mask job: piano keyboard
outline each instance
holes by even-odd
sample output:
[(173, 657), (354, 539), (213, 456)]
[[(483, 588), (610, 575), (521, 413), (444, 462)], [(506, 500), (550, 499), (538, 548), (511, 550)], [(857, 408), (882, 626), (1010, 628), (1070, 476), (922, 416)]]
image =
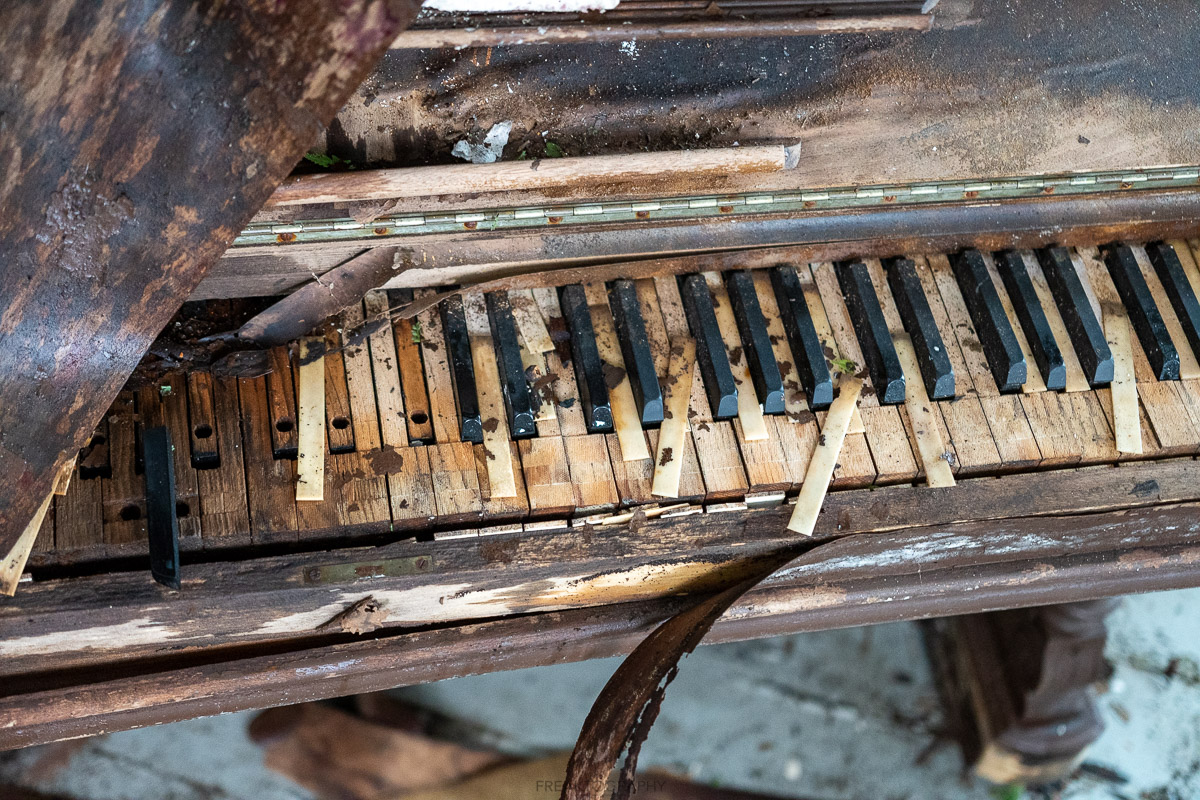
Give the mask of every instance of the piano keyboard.
[[(653, 513), (689, 513), (703, 504), (779, 503), (800, 488), (841, 374), (854, 373), (867, 382), (833, 477), (834, 488), (921, 481), (940, 457), (957, 476), (1200, 453), (1200, 242), (1178, 242), (902, 257), (841, 263), (783, 264), (764, 270), (684, 275), (484, 294), (469, 291), (341, 351), (341, 333), (414, 298), (405, 291), (374, 292), (325, 330), (325, 486), (321, 501), (297, 501), (297, 363), (285, 347), (270, 352), (271, 374), (251, 379), (219, 378), (199, 371), (121, 394), (83, 452), (66, 495), (57, 498), (38, 542), (42, 563), (144, 553), (147, 532), (140, 431), (163, 424), (172, 434), (181, 548), (192, 550), (411, 531), (424, 535), (472, 535), (479, 530), (560, 527), (641, 507)], [(1111, 384), (1125, 362), (1110, 348), (1105, 319), (1127, 318), (1142, 453), (1118, 452)], [(688, 424), (669, 423), (685, 407)], [(659, 447), (660, 433), (680, 447)]]

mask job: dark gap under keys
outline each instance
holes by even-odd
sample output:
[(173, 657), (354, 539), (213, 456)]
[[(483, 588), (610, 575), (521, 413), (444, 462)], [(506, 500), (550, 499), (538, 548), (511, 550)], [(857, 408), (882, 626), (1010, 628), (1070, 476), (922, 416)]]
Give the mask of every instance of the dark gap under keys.
[(631, 384), (643, 426), (656, 426), (662, 424), (664, 417), (663, 398), (638, 301), (635, 284), (629, 279), (620, 279), (612, 282), (608, 288), (609, 300), (626, 370), (631, 379)]
[(697, 361), (709, 399), (713, 418), (719, 420), (732, 418), (737, 415), (738, 407), (737, 387), (732, 374), (728, 354), (713, 310), (713, 300), (704, 277), (699, 274), (692, 274), (680, 279), (680, 291), (689, 325), (697, 344)]
[(955, 395), (955, 377), (946, 347), (938, 330), (914, 264), (909, 258), (895, 257), (883, 261), (891, 291), (903, 324), (912, 341), (927, 394), (933, 400), (952, 399)]
[(1018, 392), (1027, 379), (1028, 369), (1023, 354), (999, 297), (981, 253), (972, 249), (956, 253), (951, 259), (953, 270), (999, 392)]
[(841, 289), (879, 402), (883, 404), (898, 404), (904, 401), (906, 388), (904, 375), (866, 265), (861, 262), (843, 262), (838, 264), (836, 270)]
[(580, 397), (583, 404), (587, 427), (590, 433), (606, 433), (613, 431), (613, 419), (610, 401), (602, 363), (598, 350), (587, 297), (583, 285), (573, 284), (560, 288), (560, 305), (570, 335), (572, 355)]

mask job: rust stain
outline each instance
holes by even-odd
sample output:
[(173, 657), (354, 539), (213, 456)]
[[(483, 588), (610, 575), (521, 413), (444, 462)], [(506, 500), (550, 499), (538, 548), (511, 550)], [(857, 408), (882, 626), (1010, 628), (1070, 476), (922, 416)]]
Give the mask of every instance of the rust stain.
[(297, 238), (295, 233), (286, 232), (288, 233), (281, 233), (277, 235), (277, 241), (281, 243), (287, 243), (294, 242)]

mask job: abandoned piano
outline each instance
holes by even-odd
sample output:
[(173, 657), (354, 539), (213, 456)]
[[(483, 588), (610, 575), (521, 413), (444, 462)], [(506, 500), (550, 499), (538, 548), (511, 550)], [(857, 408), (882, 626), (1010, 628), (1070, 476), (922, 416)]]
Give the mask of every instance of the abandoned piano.
[[(971, 687), (998, 776), (1015, 774), (999, 754), (1016, 753), (1027, 771), (1069, 763), (1097, 732), (1083, 689), (1101, 674), (1105, 597), (1200, 583), (1200, 301), (1200, 169), (1195, 80), (1144, 77), (1190, 46), (1200, 26), (1177, 24), (1156, 48), (1143, 18), (1086, 23), (1065, 34), (1030, 8), (954, 17), (931, 31), (849, 36), (705, 39), (676, 33), (621, 43), (503, 45), (418, 23), (344, 108), (317, 149), (334, 171), (298, 175), (283, 186), (196, 289), (173, 326), (247, 319), (243, 298), (276, 296), (327, 278), (363, 251), (390, 247), (392, 276), (296, 341), (269, 347), (251, 371), (189, 366), (158, 347), (159, 370), (139, 373), (118, 396), (48, 504), (17, 595), (0, 603), (0, 747), (500, 669), (623, 653), (692, 597), (729, 584), (757, 559), (812, 532), (814, 547), (751, 591), (714, 627), (711, 640), (1050, 605), (1040, 617), (961, 617), (950, 663)], [(499, 174), (487, 166), (414, 166), (445, 158), (452, 132), (473, 114), (477, 145), (499, 120), (517, 119)], [(789, 530), (789, 519), (828, 448), (828, 492), (812, 530)], [(709, 163), (657, 144), (674, 136), (672, 112), (703, 132)], [(1095, 45), (1141, 41), (1147, 65), (1130, 66)], [(998, 642), (1003, 633), (1040, 667), (1024, 671)], [(172, 549), (148, 572), (147, 541), (166, 536)], [(844, 387), (862, 381), (856, 407), (837, 403)], [(889, 4), (901, 29), (918, 10)]]

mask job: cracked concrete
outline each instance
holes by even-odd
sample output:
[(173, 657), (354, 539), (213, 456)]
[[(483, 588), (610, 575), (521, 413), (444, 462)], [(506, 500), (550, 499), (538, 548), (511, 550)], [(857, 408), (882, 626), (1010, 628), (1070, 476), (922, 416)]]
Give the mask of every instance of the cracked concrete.
[[(903, 623), (700, 648), (685, 661), (643, 751), (641, 765), (670, 767), (705, 782), (812, 800), (858, 799), (987, 800), (993, 795), (984, 783), (964, 776), (958, 750), (933, 736), (942, 719), (916, 624)], [(1089, 769), (1060, 792), (1064, 800), (1183, 800), (1200, 796), (1200, 589), (1130, 597), (1111, 616), (1108, 655), (1115, 673), (1099, 700), (1108, 730), (1088, 755)], [(262, 767), (260, 752), (244, 735), (251, 714), (235, 714), (101, 737), (81, 743), (0, 754), (0, 779), (90, 800), (308, 800), (308, 793)], [(534, 755), (571, 746), (591, 702), (618, 663), (611, 659), (460, 679), (400, 690), (400, 694), (471, 723), (478, 741), (520, 755)]]

